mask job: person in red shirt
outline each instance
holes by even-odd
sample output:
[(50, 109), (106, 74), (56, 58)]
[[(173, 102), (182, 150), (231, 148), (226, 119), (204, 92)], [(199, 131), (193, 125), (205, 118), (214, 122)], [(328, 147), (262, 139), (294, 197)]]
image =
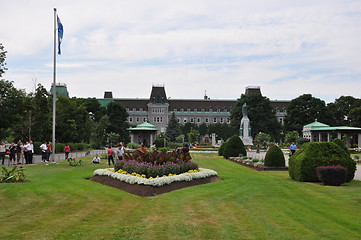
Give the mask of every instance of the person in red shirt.
[(109, 146), (107, 151), (108, 159), (108, 164), (110, 167), (110, 162), (111, 160), (114, 166), (113, 148), (112, 150), (111, 146)]
[(145, 153), (147, 151), (143, 144), (142, 143), (140, 150), (141, 152)]
[(50, 141), (48, 141), (47, 148), (47, 160), (49, 163), (50, 156), (52, 153), (52, 146)]
[(68, 159), (70, 151), (70, 147), (67, 143), (65, 147), (64, 146), (65, 157), (66, 161)]

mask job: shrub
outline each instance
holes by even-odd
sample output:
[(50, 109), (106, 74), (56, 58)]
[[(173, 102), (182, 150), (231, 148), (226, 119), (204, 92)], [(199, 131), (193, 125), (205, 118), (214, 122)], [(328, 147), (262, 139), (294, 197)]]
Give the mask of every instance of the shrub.
[(350, 153), (343, 140), (339, 139), (340, 138), (336, 138), (331, 142), (333, 142), (340, 146), (346, 153), (350, 155)]
[(139, 149), (139, 144), (138, 144), (134, 142), (130, 142), (127, 144), (128, 148), (133, 149)]
[(230, 157), (238, 157), (240, 153), (241, 154), (245, 156), (246, 156), (246, 150), (242, 140), (241, 140), (239, 136), (235, 135), (230, 138), (225, 147), (223, 152), (223, 156), (226, 160), (227, 159)]
[(264, 163), (265, 166), (272, 167), (284, 167), (285, 165), (285, 160), (284, 155), (282, 151), (277, 145), (273, 145), (267, 152), (265, 156)]
[(305, 143), (300, 150), (297, 151), (294, 155), (289, 158), (289, 174), (292, 179), (299, 181), (307, 181), (314, 182), (318, 181), (316, 171), (316, 167), (320, 166), (333, 165), (340, 165), (347, 168), (347, 173), (346, 182), (351, 181), (354, 177), (356, 169), (356, 164), (344, 150), (336, 144), (332, 142), (311, 142), (309, 143)]
[(345, 167), (338, 165), (334, 166), (330, 165), (332, 166), (321, 166), (316, 168), (317, 176), (320, 181), (322, 181), (325, 185), (338, 186), (346, 182), (347, 170)]
[(223, 156), (224, 150), (227, 143), (228, 142), (223, 142), (219, 148), (218, 150), (218, 154), (219, 156)]
[(6, 167), (7, 166), (2, 165), (1, 168), (1, 170), (0, 183), (5, 182), (3, 183), (16, 182), (21, 182), (25, 180), (24, 170), (25, 170), (21, 165), (20, 167), (16, 166), (12, 167), (11, 169)]

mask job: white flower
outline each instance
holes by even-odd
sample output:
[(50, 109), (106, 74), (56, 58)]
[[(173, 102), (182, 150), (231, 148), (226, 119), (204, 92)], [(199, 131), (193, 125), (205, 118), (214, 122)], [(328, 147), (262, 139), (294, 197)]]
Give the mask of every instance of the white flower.
[(172, 176), (168, 176), (150, 179), (134, 176), (127, 174), (116, 173), (106, 169), (98, 169), (94, 171), (94, 175), (106, 176), (110, 176), (111, 177), (130, 184), (140, 184), (152, 186), (161, 186), (171, 184), (172, 182), (181, 181), (191, 181), (197, 179), (206, 178), (212, 176), (217, 176), (217, 172), (211, 169), (199, 168), (199, 172), (189, 173), (185, 173), (177, 175)]

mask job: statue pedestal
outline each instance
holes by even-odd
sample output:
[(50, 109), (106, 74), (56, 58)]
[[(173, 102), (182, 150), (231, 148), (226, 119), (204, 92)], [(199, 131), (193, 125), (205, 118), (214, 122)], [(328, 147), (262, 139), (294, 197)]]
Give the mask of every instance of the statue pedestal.
[(250, 136), (246, 137), (241, 137), (242, 141), (243, 141), (244, 145), (253, 145), (253, 138)]

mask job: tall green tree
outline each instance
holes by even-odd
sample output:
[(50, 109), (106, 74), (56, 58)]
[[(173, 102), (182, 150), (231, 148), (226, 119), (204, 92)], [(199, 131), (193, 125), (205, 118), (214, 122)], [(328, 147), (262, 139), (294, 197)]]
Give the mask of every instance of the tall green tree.
[(171, 116), (167, 125), (166, 131), (165, 134), (167, 141), (174, 142), (176, 142), (176, 138), (180, 135), (181, 135), (181, 130), (180, 125), (178, 122), (174, 112), (171, 115)]
[(349, 115), (351, 122), (351, 126), (356, 127), (361, 127), (361, 106), (359, 107), (358, 107), (351, 109)]
[(0, 140), (8, 136), (9, 136), (11, 128), (13, 125), (24, 118), (26, 114), (26, 103), (27, 97), (26, 93), (22, 90), (17, 89), (13, 86), (13, 82), (5, 80), (0, 80), (0, 136)]
[(52, 123), (51, 118), (52, 114), (52, 109), (51, 109), (47, 91), (40, 83), (38, 86), (33, 97), (31, 99), (31, 116), (30, 116), (32, 120), (31, 133), (32, 138), (37, 141), (43, 141), (51, 139), (52, 130)]
[(4, 49), (4, 47), (1, 42), (0, 45), (0, 81), (3, 73), (4, 74), (6, 70), (7, 70), (5, 61), (6, 57), (6, 53), (7, 53)]
[(280, 138), (280, 131), (281, 127), (279, 122), (277, 121), (275, 113), (271, 106), (271, 102), (268, 98), (263, 96), (259, 94), (242, 94), (240, 98), (236, 101), (236, 106), (232, 109), (230, 119), (231, 117), (231, 124), (235, 132), (239, 133), (238, 132), (241, 120), (243, 116), (242, 111), (243, 104), (246, 103), (248, 108), (248, 118), (250, 119), (251, 131), (251, 136), (254, 137), (260, 132), (263, 132), (271, 135), (274, 140), (278, 141)]
[(349, 126), (351, 125), (350, 112), (355, 106), (357, 99), (351, 96), (341, 96), (340, 98), (336, 99), (334, 103), (330, 103), (326, 106), (331, 116), (330, 115), (331, 119), (330, 121), (331, 125), (336, 126)]
[(320, 122), (330, 124), (330, 114), (327, 109), (325, 102), (322, 100), (314, 97), (310, 94), (304, 94), (292, 100), (291, 101), (287, 108), (287, 115), (285, 118), (285, 127), (286, 131), (296, 131), (301, 134), (304, 125), (314, 122), (316, 118)]
[(127, 121), (128, 114), (123, 106), (119, 104), (114, 102), (110, 102), (107, 106), (107, 109), (106, 114), (108, 115), (109, 119), (109, 124), (106, 130), (107, 133), (112, 133), (110, 132), (116, 133), (120, 135), (120, 141), (124, 142), (125, 143), (129, 142), (129, 134), (127, 130), (126, 130), (129, 126), (128, 122)]

